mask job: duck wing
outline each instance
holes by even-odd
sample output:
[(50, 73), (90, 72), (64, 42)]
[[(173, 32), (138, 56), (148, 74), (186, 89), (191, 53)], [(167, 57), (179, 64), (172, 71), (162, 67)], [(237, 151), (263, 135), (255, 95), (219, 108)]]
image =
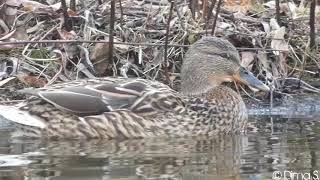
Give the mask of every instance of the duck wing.
[[(77, 85), (52, 89), (48, 88), (39, 90), (33, 94), (39, 96), (16, 106), (0, 106), (0, 116), (15, 123), (17, 130), (14, 136), (21, 137), (44, 137), (61, 139), (108, 138), (124, 137), (126, 138), (156, 136), (165, 134), (166, 125), (168, 120), (176, 115), (184, 112), (184, 105), (176, 93), (167, 86), (151, 81), (140, 80), (127, 81), (120, 84), (116, 83), (105, 82), (101, 84), (92, 84), (81, 86)], [(67, 111), (72, 113), (65, 113), (62, 111)]]
[(132, 82), (124, 84), (109, 83), (105, 83), (101, 84), (96, 84), (81, 86), (76, 86), (66, 87), (58, 89), (39, 89), (31, 93), (32, 94), (37, 96), (61, 110), (66, 111), (79, 116), (97, 115), (106, 112), (112, 111), (118, 109), (125, 109), (130, 107), (134, 102), (138, 98), (147, 90), (146, 86), (142, 83), (136, 82)]
[(173, 102), (175, 102), (175, 97), (171, 94), (175, 92), (165, 85), (146, 80), (138, 79), (128, 79), (120, 83), (117, 81), (112, 81), (103, 79), (94, 83), (74, 83), (66, 87), (56, 85), (52, 88), (50, 87), (33, 90), (25, 90), (24, 93), (35, 95), (39, 97), (43, 100), (53, 105), (59, 109), (80, 116), (98, 115), (104, 112), (108, 112), (120, 109), (127, 109), (137, 113), (152, 114), (162, 110), (168, 111), (168, 110), (172, 111)]

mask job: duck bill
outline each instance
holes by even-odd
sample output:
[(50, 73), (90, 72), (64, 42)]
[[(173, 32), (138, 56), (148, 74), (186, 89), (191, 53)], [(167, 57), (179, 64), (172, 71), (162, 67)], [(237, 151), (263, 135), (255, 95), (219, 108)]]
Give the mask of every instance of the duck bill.
[(241, 67), (239, 71), (234, 77), (235, 80), (241, 82), (246, 85), (252, 87), (252, 88), (264, 91), (270, 91), (270, 88), (258, 79), (249, 71), (242, 67)]

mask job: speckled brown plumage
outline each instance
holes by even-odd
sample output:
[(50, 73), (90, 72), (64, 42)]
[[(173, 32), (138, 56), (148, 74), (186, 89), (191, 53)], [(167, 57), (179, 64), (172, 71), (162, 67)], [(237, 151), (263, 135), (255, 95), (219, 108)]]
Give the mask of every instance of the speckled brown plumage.
[[(15, 135), (26, 137), (40, 137), (56, 139), (80, 139), (103, 138), (107, 139), (118, 138), (140, 138), (162, 136), (186, 136), (240, 133), (246, 130), (247, 112), (241, 97), (233, 90), (220, 84), (224, 81), (234, 78), (235, 80), (245, 78), (242, 82), (267, 91), (266, 86), (256, 79), (240, 65), (240, 60), (236, 50), (228, 41), (212, 37), (205, 37), (192, 46), (186, 56), (182, 68), (182, 95), (174, 91), (167, 86), (155, 81), (140, 79), (110, 78), (111, 77), (74, 81), (53, 85), (49, 87), (35, 90), (25, 90), (24, 92), (38, 96), (16, 106), (0, 106), (0, 115), (16, 123), (18, 128)], [(185, 77), (191, 75), (195, 77)]]

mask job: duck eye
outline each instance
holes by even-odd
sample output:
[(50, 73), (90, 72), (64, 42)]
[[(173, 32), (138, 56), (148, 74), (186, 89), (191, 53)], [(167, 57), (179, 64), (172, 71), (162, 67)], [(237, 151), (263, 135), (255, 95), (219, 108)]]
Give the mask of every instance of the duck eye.
[(246, 75), (250, 74), (249, 73), (248, 70), (247, 70), (243, 67), (240, 68), (240, 73), (242, 73)]

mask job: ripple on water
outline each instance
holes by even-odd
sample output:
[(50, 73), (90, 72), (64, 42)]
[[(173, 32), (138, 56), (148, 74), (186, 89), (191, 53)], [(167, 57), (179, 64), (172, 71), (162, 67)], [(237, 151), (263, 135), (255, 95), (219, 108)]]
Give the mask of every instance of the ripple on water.
[(274, 170), (291, 170), (297, 172), (307, 172), (318, 168), (320, 149), (320, 125), (316, 119), (306, 121), (298, 118), (291, 119), (278, 116), (251, 117), (252, 124), (258, 127), (258, 132), (248, 134), (243, 136), (215, 137), (173, 138), (159, 138), (141, 139), (118, 141), (114, 140), (108, 141), (74, 141), (44, 142), (33, 140), (25, 141), (9, 140), (6, 133), (0, 133), (0, 177), (34, 180), (56, 177), (58, 179), (75, 179), (80, 180), (97, 179), (120, 180), (153, 179), (204, 180), (219, 179), (223, 180), (234, 179), (255, 180), (270, 179)]

